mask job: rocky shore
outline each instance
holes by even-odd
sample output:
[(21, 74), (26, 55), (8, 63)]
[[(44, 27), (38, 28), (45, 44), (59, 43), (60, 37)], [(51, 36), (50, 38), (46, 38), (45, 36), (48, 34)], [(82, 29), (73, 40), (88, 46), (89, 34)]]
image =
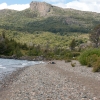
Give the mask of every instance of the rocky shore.
[(16, 72), (16, 74), (12, 74), (13, 77), (9, 77), (10, 81), (8, 81), (8, 84), (2, 85), (2, 87), (0, 90), (0, 100), (100, 100), (100, 73), (93, 73), (91, 68), (86, 68), (86, 66), (81, 66), (78, 61), (73, 61), (74, 64), (75, 62), (75, 67), (72, 67), (70, 61), (69, 63), (65, 63), (65, 61), (55, 61), (54, 60), (55, 64), (53, 64), (46, 62), (45, 63), (33, 66), (31, 66)]

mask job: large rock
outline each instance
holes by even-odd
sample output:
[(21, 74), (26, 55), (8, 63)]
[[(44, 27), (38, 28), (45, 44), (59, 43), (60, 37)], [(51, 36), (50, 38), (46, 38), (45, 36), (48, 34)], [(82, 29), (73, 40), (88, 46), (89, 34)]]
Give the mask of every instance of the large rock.
[(47, 13), (51, 12), (53, 6), (44, 2), (36, 2), (32, 1), (30, 4), (30, 8), (33, 12), (37, 12), (41, 15), (39, 16), (43, 16), (47, 15)]

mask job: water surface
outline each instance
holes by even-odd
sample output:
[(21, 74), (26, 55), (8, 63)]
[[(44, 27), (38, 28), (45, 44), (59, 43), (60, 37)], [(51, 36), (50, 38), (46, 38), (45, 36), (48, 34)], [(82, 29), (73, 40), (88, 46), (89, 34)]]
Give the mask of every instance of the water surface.
[(8, 59), (4, 59), (0, 58), (0, 81), (3, 77), (4, 76), (10, 73), (11, 73), (16, 70), (16, 69), (21, 68), (28, 66), (34, 66), (32, 65), (43, 63), (42, 61), (32, 61), (22, 60)]

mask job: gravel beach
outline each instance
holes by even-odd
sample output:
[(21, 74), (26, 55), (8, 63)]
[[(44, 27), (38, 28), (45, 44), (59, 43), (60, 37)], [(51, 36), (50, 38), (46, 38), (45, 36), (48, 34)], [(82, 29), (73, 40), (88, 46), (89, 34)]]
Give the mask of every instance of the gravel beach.
[(73, 67), (71, 66), (71, 62), (67, 63), (64, 62), (66, 61), (53, 61), (57, 64), (48, 64), (48, 62), (46, 62), (42, 64), (32, 66), (24, 68), (18, 71), (17, 71), (7, 78), (8, 81), (5, 82), (0, 89), (0, 100), (100, 100), (100, 73), (93, 73), (91, 68), (87, 68), (86, 66), (81, 66), (79, 62), (77, 61), (72, 61), (72, 63), (75, 63), (75, 67)]

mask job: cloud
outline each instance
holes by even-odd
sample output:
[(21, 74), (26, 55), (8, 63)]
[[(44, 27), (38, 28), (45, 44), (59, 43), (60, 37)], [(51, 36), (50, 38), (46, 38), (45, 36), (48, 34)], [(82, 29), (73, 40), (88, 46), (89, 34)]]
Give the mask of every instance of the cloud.
[(25, 9), (29, 8), (29, 4), (19, 4), (7, 5), (6, 3), (2, 3), (1, 5), (0, 3), (0, 10), (3, 9), (11, 9), (20, 11)]
[[(73, 0), (72, 2), (66, 3), (65, 4), (66, 0), (42, 0), (40, 1), (44, 1), (50, 3), (51, 3), (56, 6), (58, 6), (64, 8), (71, 8), (84, 11), (89, 11), (96, 12), (100, 13), (100, 0)], [(2, 3), (1, 5), (0, 3), (0, 9), (10, 9), (19, 10), (19, 11), (23, 10), (27, 8), (29, 8), (30, 5), (28, 4), (19, 4), (7, 5), (6, 3)]]
[(52, 1), (52, 3), (56, 3), (63, 2), (63, 3), (67, 1), (65, 0), (41, 0), (43, 1), (51, 3)]
[(92, 0), (74, 0), (74, 1), (64, 4), (65, 3), (60, 3), (54, 4), (54, 5), (64, 8), (71, 8), (84, 11), (89, 11), (96, 12), (100, 13), (100, 0), (94, 0), (96, 1)]
[(2, 3), (1, 5), (0, 3), (0, 9), (3, 9), (7, 7), (7, 4), (6, 3)]

